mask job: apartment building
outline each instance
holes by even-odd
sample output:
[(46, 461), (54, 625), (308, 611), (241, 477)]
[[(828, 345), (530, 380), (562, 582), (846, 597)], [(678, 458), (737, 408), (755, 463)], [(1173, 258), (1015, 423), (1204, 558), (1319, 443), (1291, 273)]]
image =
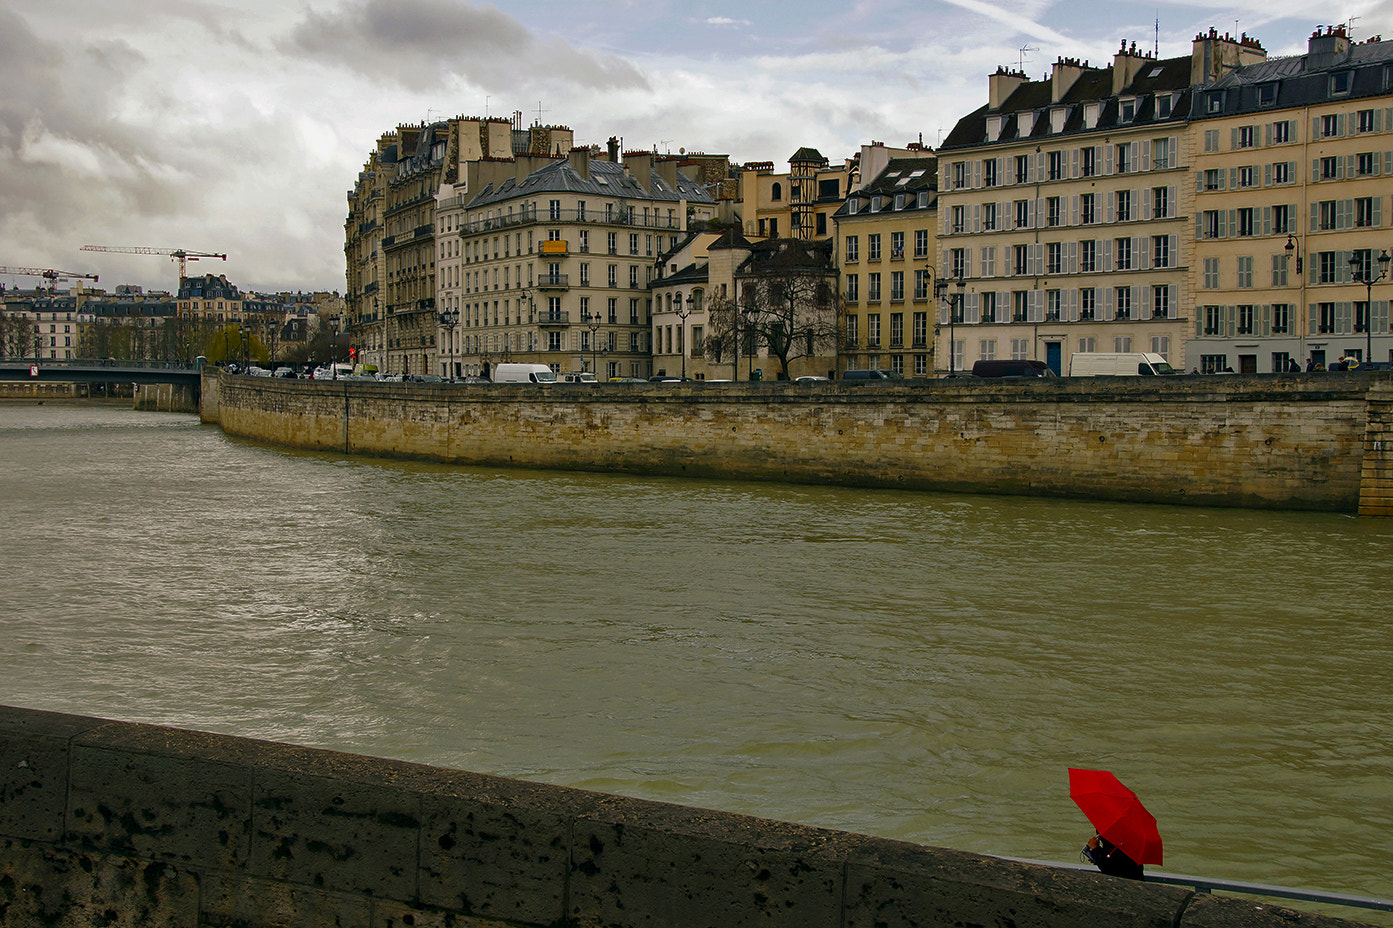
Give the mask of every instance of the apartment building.
[(828, 238), (832, 233), (832, 217), (857, 178), (855, 159), (834, 166), (814, 148), (802, 147), (789, 158), (790, 172), (776, 174), (773, 162), (752, 162), (744, 165), (740, 172), (740, 203), (745, 235), (753, 238)]
[(1378, 260), (1393, 247), (1393, 199), (1393, 42), (1352, 43), (1342, 26), (1315, 31), (1304, 55), (1249, 62), (1195, 88), (1191, 119), (1197, 144), (1194, 160), (1194, 253), (1191, 287), (1198, 305), (1186, 360), (1187, 369), (1265, 373), (1327, 365), (1346, 357), (1385, 362), (1393, 360), (1389, 321), (1387, 262)]
[(927, 377), (936, 372), (936, 358), (947, 358), (936, 351), (934, 337), (939, 327), (935, 284), (940, 274), (937, 249), (937, 158), (925, 156), (890, 159), (879, 174), (846, 199), (834, 215), (842, 315), (838, 369), (889, 369), (908, 377)]
[(492, 177), (467, 203), (459, 232), (461, 257), (460, 367), (465, 373), (487, 376), (495, 363), (510, 361), (548, 364), (555, 370), (586, 371), (599, 364), (606, 376), (649, 377), (652, 369), (650, 284), (657, 255), (676, 248), (691, 225), (711, 220), (717, 203), (679, 158), (659, 157), (647, 152), (628, 152), (621, 161), (613, 139), (607, 151), (581, 147), (532, 171), (527, 163), (482, 165), (480, 177)]
[(938, 150), (938, 250), (943, 276), (964, 282), (961, 295), (938, 308), (938, 323), (950, 342), (935, 356), (938, 370), (968, 370), (977, 359), (1042, 359), (1058, 373), (1067, 373), (1072, 353), (1103, 351), (1153, 351), (1174, 362), (1183, 358), (1185, 337), (1190, 328), (1187, 262), (1189, 205), (1193, 196), (1187, 128), (1193, 56), (1159, 59), (1124, 43), (1107, 68), (1060, 58), (1047, 80), (1031, 81), (1022, 73), (1001, 68), (990, 77), (988, 103), (958, 122)]

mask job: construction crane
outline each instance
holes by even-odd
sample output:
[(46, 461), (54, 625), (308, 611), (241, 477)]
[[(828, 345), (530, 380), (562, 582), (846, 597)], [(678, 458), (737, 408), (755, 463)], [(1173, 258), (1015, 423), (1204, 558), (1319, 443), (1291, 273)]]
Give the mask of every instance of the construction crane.
[(191, 261), (207, 258), (227, 259), (227, 255), (222, 253), (212, 253), (179, 249), (168, 249), (133, 246), (113, 246), (83, 245), (80, 250), (97, 252), (160, 255), (168, 256), (179, 262), (179, 275), (181, 280), (186, 277), (186, 261)]
[(99, 275), (42, 268), (12, 267), (0, 266), (0, 275), (36, 276), (45, 278), (48, 282), (49, 291), (55, 290), (57, 279), (89, 279), (96, 282)]

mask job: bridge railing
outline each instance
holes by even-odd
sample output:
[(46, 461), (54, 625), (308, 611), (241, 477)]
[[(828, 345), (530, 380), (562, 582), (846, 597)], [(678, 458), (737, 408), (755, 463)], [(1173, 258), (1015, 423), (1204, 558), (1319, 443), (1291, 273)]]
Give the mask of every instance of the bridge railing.
[[(1388, 899), (1241, 881), (1155, 871), (1147, 871), (1143, 881), (1170, 885), (1187, 886), (1201, 893), (1221, 892), (1275, 898), (1291, 899), (1335, 905), (1384, 911), (1393, 911), (1393, 899)], [(1091, 865), (1008, 857), (1001, 859), (1062, 869), (1093, 871), (1097, 869)]]

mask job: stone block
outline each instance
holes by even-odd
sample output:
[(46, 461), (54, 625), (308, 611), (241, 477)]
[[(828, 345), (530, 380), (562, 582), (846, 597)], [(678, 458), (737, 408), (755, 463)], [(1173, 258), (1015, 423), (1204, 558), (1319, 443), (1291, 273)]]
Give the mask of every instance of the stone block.
[(253, 821), (248, 871), (261, 878), (286, 881), (338, 892), (353, 892), (406, 901), (417, 897), (418, 839), (420, 828), (420, 802), (414, 793), (380, 782), (279, 769), (259, 770), (253, 796)]
[(0, 835), (56, 842), (62, 838), (68, 779), (69, 743), (73, 737), (103, 723), (92, 719), (55, 713), (0, 707)]
[(720, 813), (636, 803), (627, 809), (610, 809), (603, 819), (582, 819), (575, 824), (569, 914), (578, 925), (612, 928), (839, 928), (841, 922), (842, 865), (836, 857), (821, 850), (818, 830), (764, 822)]
[(200, 924), (214, 926), (235, 926), (239, 928), (302, 928), (306, 926), (335, 926), (339, 928), (370, 928), (372, 901), (362, 896), (331, 893), (300, 885), (247, 878), (225, 873), (212, 872), (203, 876)]
[(199, 883), (191, 873), (165, 863), (78, 852), (68, 853), (40, 844), (0, 839), (0, 924), (16, 926), (43, 925), (52, 928), (87, 928), (98, 925), (114, 928), (184, 928), (198, 924)]
[[(1186, 908), (1175, 928), (1270, 928), (1275, 924), (1287, 928), (1355, 928), (1362, 923), (1324, 915), (1298, 911), (1271, 903), (1218, 895), (1199, 894)], [(1351, 916), (1355, 916), (1359, 910), (1350, 908)]]

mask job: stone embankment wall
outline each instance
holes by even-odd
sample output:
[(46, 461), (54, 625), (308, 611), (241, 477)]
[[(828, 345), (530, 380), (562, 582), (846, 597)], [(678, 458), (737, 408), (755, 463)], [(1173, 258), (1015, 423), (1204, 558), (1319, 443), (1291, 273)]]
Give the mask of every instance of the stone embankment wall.
[(85, 398), (89, 395), (88, 384), (66, 383), (43, 381), (0, 381), (0, 400), (61, 400)]
[(1237, 899), (875, 838), (425, 766), (188, 731), (0, 706), (0, 926), (214, 926), (218, 928), (398, 928), (537, 928), (563, 926), (621, 928), (887, 928), (964, 925), (1030, 928), (1348, 928), (1349, 922)]
[(1363, 479), (1393, 465), (1393, 444), (1376, 445), (1369, 435), (1371, 396), (1389, 397), (1386, 375), (1310, 375), (985, 381), (966, 378), (868, 386), (826, 384), (446, 385), (293, 381), (227, 376), (203, 381), (204, 415), (232, 435), (301, 448), (431, 459), (450, 463), (760, 479), (798, 482), (1228, 506), (1357, 512)]
[(196, 392), (192, 387), (173, 384), (144, 384), (135, 386), (133, 397), (133, 407), (138, 410), (170, 412), (199, 412), (200, 408)]

